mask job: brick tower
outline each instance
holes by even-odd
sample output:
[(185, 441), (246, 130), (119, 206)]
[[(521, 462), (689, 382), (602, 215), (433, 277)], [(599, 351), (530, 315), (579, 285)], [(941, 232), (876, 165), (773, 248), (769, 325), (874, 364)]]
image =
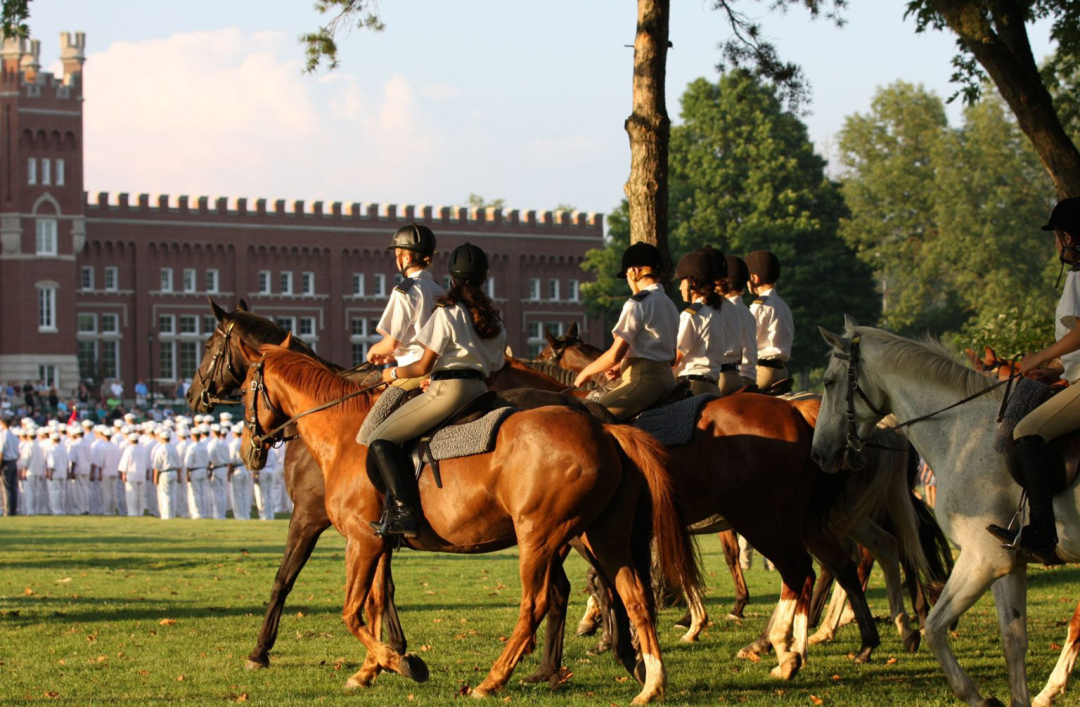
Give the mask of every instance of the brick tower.
[(41, 71), (39, 40), (5, 39), (0, 47), (0, 383), (42, 380), (57, 387), (63, 396), (78, 385), (78, 363), (76, 353), (76, 293), (79, 287), (76, 258), (86, 243), (86, 226), (83, 181), (83, 93), (82, 70), (85, 59), (85, 34), (64, 32), (59, 36), (63, 77)]

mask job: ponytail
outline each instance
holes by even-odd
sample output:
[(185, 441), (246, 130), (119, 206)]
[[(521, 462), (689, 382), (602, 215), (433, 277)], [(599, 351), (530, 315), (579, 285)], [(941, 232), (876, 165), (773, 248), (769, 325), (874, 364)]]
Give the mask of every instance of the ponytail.
[(493, 302), (479, 286), (469, 281), (453, 278), (451, 287), (445, 296), (437, 298), (436, 304), (448, 306), (462, 303), (470, 313), (473, 325), (480, 338), (486, 340), (492, 339), (502, 331), (503, 327), (500, 311), (494, 307)]

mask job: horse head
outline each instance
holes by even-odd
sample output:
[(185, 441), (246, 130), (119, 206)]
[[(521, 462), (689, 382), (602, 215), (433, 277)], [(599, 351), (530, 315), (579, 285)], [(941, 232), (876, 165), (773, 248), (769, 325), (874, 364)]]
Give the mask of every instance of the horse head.
[[(282, 411), (273, 392), (267, 386), (264, 357), (261, 351), (253, 348), (241, 339), (238, 339), (240, 351), (247, 365), (247, 372), (242, 387), (242, 398), (245, 412), (240, 454), (244, 465), (251, 470), (260, 470), (265, 467), (270, 448), (278, 444), (281, 438), (281, 429), (288, 418)], [(287, 348), (291, 343), (292, 336), (290, 332), (280, 346)]]

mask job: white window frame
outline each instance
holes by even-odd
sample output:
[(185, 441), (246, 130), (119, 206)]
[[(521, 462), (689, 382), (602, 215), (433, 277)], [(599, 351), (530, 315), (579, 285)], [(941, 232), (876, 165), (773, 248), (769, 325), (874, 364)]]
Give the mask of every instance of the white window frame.
[(172, 293), (174, 284), (173, 277), (173, 268), (160, 268), (160, 288), (161, 292)]
[(271, 271), (267, 270), (260, 270), (258, 276), (259, 294), (271, 294)]
[[(177, 364), (176, 359), (177, 353), (175, 340), (161, 340), (158, 351), (156, 371), (159, 374), (156, 380), (163, 381), (175, 381)], [(163, 361), (165, 351), (169, 351), (169, 365), (167, 370)]]
[(553, 278), (548, 280), (548, 299), (555, 302), (560, 301), (560, 280), (556, 278)]
[[(174, 336), (177, 332), (176, 316), (170, 314), (168, 315), (158, 315), (158, 333), (162, 336)], [(162, 326), (162, 322), (168, 322), (168, 326)]]
[(279, 282), (282, 295), (293, 295), (293, 273), (290, 271), (282, 271), (279, 275)]
[(374, 275), (374, 296), (376, 297), (383, 298), (387, 296), (386, 289), (386, 274), (378, 273)]
[(105, 352), (109, 347), (105, 344), (111, 344), (114, 349), (114, 357), (112, 361), (114, 374), (110, 378), (121, 378), (121, 347), (119, 339), (115, 336), (99, 340), (98, 351), (98, 356), (99, 366), (101, 366), (105, 360), (106, 356)]
[(54, 218), (40, 218), (36, 220), (35, 228), (36, 234), (36, 255), (41, 256), (55, 256), (58, 254), (57, 243), (57, 220)]
[(27, 185), (37, 185), (37, 158), (29, 157), (27, 164)]
[(83, 291), (94, 291), (95, 268), (92, 266), (81, 266), (80, 289)]
[(484, 287), (485, 292), (489, 298), (494, 299), (495, 297), (495, 292), (494, 277), (489, 276), (485, 282)]
[(42, 168), (41, 171), (41, 182), (42, 186), (51, 186), (52, 182), (51, 177), (51, 160), (48, 158), (42, 158), (41, 163)]
[(193, 268), (184, 268), (182, 275), (183, 279), (182, 281), (183, 293), (195, 293), (197, 288), (197, 270)]
[[(77, 336), (85, 336), (96, 335), (98, 332), (98, 327), (97, 325), (98, 319), (96, 314), (83, 312), (77, 315)], [(82, 320), (85, 318), (92, 323), (92, 328), (87, 330), (82, 330)]]
[(580, 281), (576, 279), (570, 279), (568, 282), (568, 296), (570, 302), (580, 302)]
[(533, 301), (539, 301), (541, 293), (541, 282), (540, 278), (529, 278), (529, 293), (528, 300)]
[(44, 332), (53, 333), (58, 332), (56, 318), (56, 294), (58, 289), (56, 285), (42, 285), (38, 287), (38, 332)]
[(207, 269), (205, 272), (205, 280), (206, 292), (210, 294), (215, 294), (219, 292), (219, 283), (220, 281), (218, 269)]
[[(303, 317), (299, 317), (297, 334), (302, 337), (309, 339), (316, 337), (317, 325), (316, 317), (310, 316), (305, 316)], [(305, 329), (310, 329), (306, 331)]]
[(353, 296), (362, 297), (365, 295), (365, 277), (364, 273), (353, 273)]
[(57, 159), (55, 162), (55, 182), (56, 186), (65, 186), (65, 163), (63, 159)]
[[(182, 337), (195, 337), (199, 336), (199, 331), (201, 323), (199, 315), (179, 315), (177, 322), (176, 335)], [(190, 320), (194, 322), (194, 326), (192, 331), (183, 331), (183, 322)]]
[[(113, 313), (102, 313), (100, 318), (101, 320), (101, 326), (100, 333), (104, 335), (119, 335), (121, 323), (119, 314)], [(107, 321), (113, 322), (115, 326), (111, 329), (106, 326)]]
[(107, 292), (114, 292), (118, 291), (118, 282), (119, 278), (118, 267), (114, 266), (106, 266), (104, 274), (104, 290)]
[(315, 295), (315, 274), (311, 271), (305, 271), (301, 273), (301, 294), (308, 296)]
[(297, 318), (294, 316), (276, 316), (273, 320), (278, 326), (292, 333), (297, 334)]

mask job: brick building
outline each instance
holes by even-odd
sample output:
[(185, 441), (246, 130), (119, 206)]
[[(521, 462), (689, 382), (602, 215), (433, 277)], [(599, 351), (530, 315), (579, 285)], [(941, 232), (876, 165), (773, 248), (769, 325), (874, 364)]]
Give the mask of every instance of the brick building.
[(579, 298), (580, 264), (588, 250), (603, 246), (603, 217), (594, 214), (386, 205), (115, 194), (86, 195), (83, 186), (82, 70), (85, 59), (84, 34), (61, 34), (62, 78), (40, 70), (38, 41), (5, 40), (0, 51), (0, 296), (5, 304), (0, 310), (0, 381), (46, 380), (69, 392), (82, 377), (121, 378), (129, 391), (136, 381), (152, 378), (163, 391), (194, 374), (205, 340), (216, 324), (206, 303), (209, 295), (229, 310), (242, 297), (253, 311), (271, 318), (308, 341), (326, 358), (346, 365), (362, 361), (368, 345), (379, 338), (375, 324), (398, 277), (385, 247), (395, 229), (413, 220), (430, 225), (440, 241), (434, 274), (443, 278), (449, 251), (468, 240), (486, 249), (492, 262), (489, 291), (503, 312), (510, 346), (517, 355), (533, 355), (543, 342), (543, 327), (560, 331), (573, 322), (599, 340), (603, 327), (588, 318)]

